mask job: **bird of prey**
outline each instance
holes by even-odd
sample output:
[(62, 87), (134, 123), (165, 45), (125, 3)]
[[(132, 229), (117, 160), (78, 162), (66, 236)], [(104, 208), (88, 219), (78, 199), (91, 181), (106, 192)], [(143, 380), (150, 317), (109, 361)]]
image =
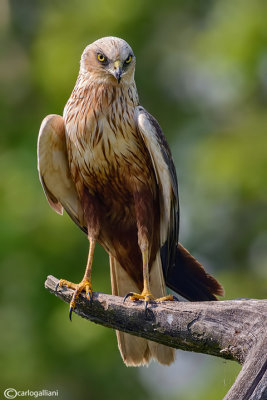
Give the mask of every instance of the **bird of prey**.
[[(178, 190), (176, 173), (170, 150), (158, 122), (140, 105), (134, 78), (136, 60), (133, 51), (126, 41), (115, 37), (104, 37), (87, 46), (81, 56), (80, 69), (75, 87), (64, 109), (63, 116), (49, 114), (42, 122), (38, 139), (38, 166), (40, 179), (49, 204), (57, 213), (62, 214), (64, 209), (75, 223), (88, 235), (90, 245), (86, 270), (82, 280), (78, 285), (61, 278), (58, 285), (73, 288), (74, 292), (70, 307), (70, 316), (80, 292), (85, 291), (88, 299), (92, 300), (91, 272), (95, 245), (98, 241), (109, 254), (112, 291), (114, 295), (130, 297), (129, 301), (143, 300), (146, 304), (158, 300), (173, 300), (173, 295), (166, 295), (166, 285), (191, 301), (217, 300), (216, 295), (224, 295), (222, 287), (178, 241), (179, 218)], [(174, 349), (169, 347), (121, 332), (117, 332), (118, 345), (125, 365), (145, 365), (153, 358), (165, 365), (174, 361)]]

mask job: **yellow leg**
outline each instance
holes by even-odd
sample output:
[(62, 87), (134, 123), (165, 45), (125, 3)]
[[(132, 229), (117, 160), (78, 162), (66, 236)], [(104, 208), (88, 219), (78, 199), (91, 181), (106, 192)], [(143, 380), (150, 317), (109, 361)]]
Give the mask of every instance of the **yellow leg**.
[(166, 296), (156, 299), (155, 298), (152, 294), (150, 288), (149, 272), (148, 261), (149, 261), (148, 256), (148, 249), (146, 249), (142, 251), (143, 267), (143, 290), (141, 294), (136, 293), (132, 292), (128, 293), (124, 298), (124, 302), (129, 296), (131, 301), (144, 300), (145, 302), (145, 312), (147, 309), (147, 304), (151, 301), (169, 301), (178, 300), (177, 298), (171, 295)]
[(148, 260), (148, 248), (146, 248), (146, 249), (142, 251), (143, 269), (143, 290), (141, 294), (133, 293), (130, 298), (132, 300), (144, 300), (147, 302), (154, 299), (150, 289), (149, 275)]
[(88, 300), (92, 300), (92, 296), (91, 275), (92, 266), (94, 250), (95, 248), (96, 240), (92, 238), (89, 238), (90, 245), (88, 257), (87, 264), (84, 276), (81, 282), (77, 284), (61, 279), (58, 284), (57, 287), (61, 287), (65, 286), (74, 290), (75, 290), (72, 299), (70, 303), (69, 316), (71, 320), (71, 318), (72, 312), (75, 308), (77, 300), (81, 292), (84, 291), (86, 292), (86, 296)]

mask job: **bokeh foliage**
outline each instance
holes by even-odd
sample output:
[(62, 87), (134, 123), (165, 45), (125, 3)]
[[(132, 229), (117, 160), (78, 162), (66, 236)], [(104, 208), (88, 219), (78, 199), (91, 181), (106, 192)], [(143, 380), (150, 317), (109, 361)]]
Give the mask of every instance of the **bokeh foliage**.
[[(130, 43), (137, 56), (136, 79), (141, 102), (159, 121), (169, 141), (179, 176), (181, 208), (181, 240), (225, 286), (226, 298), (252, 297), (263, 298), (267, 293), (266, 177), (267, 119), (267, 30), (266, 25), (267, 3), (259, 0), (175, 1), (109, 0), (56, 0), (52, 1), (2, 0), (0, 4), (0, 45), (1, 53), (0, 76), (0, 109), (1, 125), (0, 148), (0, 199), (1, 213), (0, 250), (1, 272), (1, 323), (0, 340), (1, 390), (10, 387), (23, 390), (59, 389), (61, 399), (140, 399), (220, 400), (231, 386), (239, 369), (239, 365), (210, 357), (180, 352), (174, 367), (166, 368), (152, 364), (149, 368), (133, 369), (124, 367), (118, 351), (114, 332), (74, 317), (71, 325), (67, 319), (67, 306), (43, 290), (43, 282), (49, 273), (78, 282), (82, 276), (88, 249), (87, 239), (66, 216), (60, 218), (49, 207), (41, 190), (36, 169), (36, 141), (41, 119), (49, 113), (61, 113), (76, 80), (81, 52), (87, 44), (102, 36), (113, 35), (122, 37)], [(93, 272), (93, 284), (96, 291), (110, 292), (108, 258), (101, 249), (97, 248)]]

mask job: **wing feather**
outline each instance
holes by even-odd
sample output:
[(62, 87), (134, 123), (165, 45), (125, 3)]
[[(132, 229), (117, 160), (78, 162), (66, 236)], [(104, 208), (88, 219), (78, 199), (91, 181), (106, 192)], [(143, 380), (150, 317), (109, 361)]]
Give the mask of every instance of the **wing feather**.
[(37, 152), (39, 176), (44, 192), (51, 207), (58, 213), (62, 215), (64, 209), (78, 226), (85, 232), (86, 228), (84, 221), (83, 212), (69, 168), (65, 136), (65, 127), (63, 118), (58, 115), (48, 115), (43, 121), (40, 128), (38, 139)]
[(173, 264), (175, 259), (176, 246), (178, 242), (179, 226), (179, 210), (178, 187), (176, 172), (169, 147), (162, 131), (156, 119), (151, 115), (142, 107), (138, 106), (135, 111), (135, 118), (138, 129), (150, 154), (155, 173), (159, 187), (160, 199), (160, 230), (161, 252), (161, 256), (164, 275), (166, 277), (169, 266)]

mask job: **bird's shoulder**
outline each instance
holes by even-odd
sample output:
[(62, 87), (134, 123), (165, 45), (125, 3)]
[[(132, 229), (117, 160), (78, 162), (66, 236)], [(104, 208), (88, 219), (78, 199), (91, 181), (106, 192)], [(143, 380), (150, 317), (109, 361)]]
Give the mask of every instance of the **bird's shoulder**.
[(158, 141), (164, 148), (167, 154), (171, 157), (171, 152), (168, 143), (161, 127), (159, 123), (155, 117), (146, 110), (143, 106), (140, 105), (136, 107), (135, 112), (135, 118), (137, 122), (137, 124), (146, 127), (146, 129), (151, 130), (151, 133), (156, 136), (156, 137)]
[(171, 177), (174, 194), (178, 196), (178, 190), (177, 175), (170, 148), (167, 141), (162, 129), (156, 118), (140, 105), (136, 107), (135, 111), (134, 116), (136, 123), (138, 129), (145, 138), (146, 143), (150, 148), (150, 152), (155, 152), (156, 149), (160, 149), (160, 153), (169, 171)]

